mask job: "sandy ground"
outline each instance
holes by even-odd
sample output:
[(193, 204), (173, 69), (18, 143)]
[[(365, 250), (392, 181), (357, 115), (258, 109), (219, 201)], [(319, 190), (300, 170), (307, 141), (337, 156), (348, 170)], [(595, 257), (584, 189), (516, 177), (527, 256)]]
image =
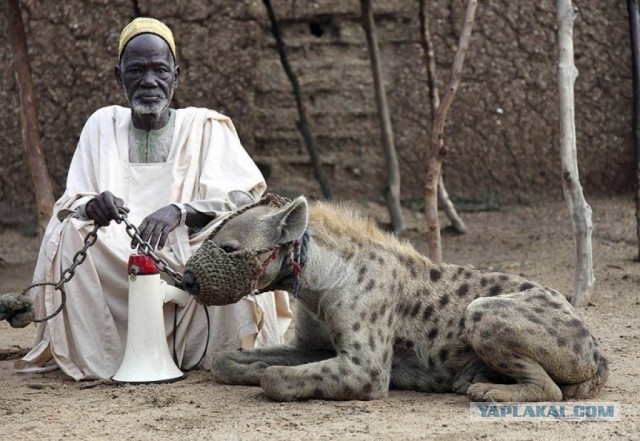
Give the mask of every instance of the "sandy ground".
[[(42, 375), (19, 374), (12, 371), (12, 362), (30, 347), (33, 328), (15, 330), (0, 322), (0, 438), (4, 440), (57, 439), (185, 439), (228, 440), (303, 439), (307, 440), (348, 439), (537, 440), (640, 439), (640, 263), (634, 261), (636, 250), (634, 206), (630, 199), (592, 200), (594, 227), (593, 242), (596, 289), (590, 306), (578, 309), (609, 357), (611, 368), (610, 381), (597, 401), (620, 403), (622, 416), (619, 422), (513, 421), (474, 422), (470, 421), (468, 400), (465, 396), (392, 391), (386, 399), (374, 401), (275, 403), (266, 398), (257, 387), (222, 386), (211, 381), (207, 372), (192, 372), (181, 382), (157, 385), (120, 385), (107, 382), (75, 382), (56, 372)], [(553, 202), (529, 207), (507, 207), (499, 211), (462, 214), (470, 230), (466, 236), (443, 236), (445, 260), (522, 274), (566, 292), (573, 292), (573, 241), (567, 209), (563, 202)], [(24, 237), (12, 230), (0, 231), (0, 293), (20, 289), (28, 284), (38, 246), (37, 239)], [(407, 237), (424, 252), (424, 237), (419, 213), (409, 216), (409, 225), (420, 226), (408, 232)]]

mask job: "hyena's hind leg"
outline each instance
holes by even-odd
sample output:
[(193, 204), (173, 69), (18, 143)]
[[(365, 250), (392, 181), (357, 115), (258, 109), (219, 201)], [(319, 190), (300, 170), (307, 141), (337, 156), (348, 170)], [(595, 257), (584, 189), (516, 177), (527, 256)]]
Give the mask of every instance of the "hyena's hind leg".
[(497, 372), (513, 379), (517, 384), (476, 383), (470, 386), (467, 392), (473, 400), (496, 401), (560, 401), (564, 396), (558, 384), (574, 384), (584, 382), (596, 376), (597, 364), (594, 355), (596, 351), (593, 339), (566, 300), (560, 296), (540, 288), (534, 288), (523, 292), (493, 297), (476, 299), (468, 307), (465, 316), (465, 334), (469, 343), (484, 362)]

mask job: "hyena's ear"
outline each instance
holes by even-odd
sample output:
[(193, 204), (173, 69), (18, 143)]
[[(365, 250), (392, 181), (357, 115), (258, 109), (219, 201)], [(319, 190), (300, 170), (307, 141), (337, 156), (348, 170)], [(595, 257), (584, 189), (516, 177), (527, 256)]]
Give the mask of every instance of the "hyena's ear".
[(300, 239), (304, 233), (308, 223), (308, 205), (306, 200), (302, 195), (290, 203), (276, 212), (270, 215), (267, 220), (270, 230), (274, 232), (276, 239), (276, 244), (280, 244), (295, 240)]

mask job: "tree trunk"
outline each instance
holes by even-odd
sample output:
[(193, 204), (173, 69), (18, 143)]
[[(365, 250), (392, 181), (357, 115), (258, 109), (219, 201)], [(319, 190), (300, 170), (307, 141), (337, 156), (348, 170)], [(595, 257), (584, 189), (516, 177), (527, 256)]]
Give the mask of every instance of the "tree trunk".
[(424, 202), (425, 218), (427, 226), (427, 241), (429, 258), (435, 262), (442, 262), (442, 256), (441, 241), (437, 202), (438, 184), (440, 177), (442, 161), (446, 153), (446, 147), (444, 143), (444, 131), (446, 115), (453, 101), (459, 85), (464, 61), (469, 44), (477, 6), (477, 0), (468, 0), (464, 24), (452, 68), (450, 80), (443, 95), (442, 101), (438, 107), (433, 120), (431, 136), (431, 148), (427, 155), (426, 176), (424, 195)]
[(636, 191), (635, 195), (636, 213), (636, 228), (638, 252), (636, 260), (640, 261), (640, 18), (637, 0), (627, 0), (632, 53), (633, 91), (633, 127), (634, 145), (636, 164)]
[(559, 53), (558, 72), (559, 98), (561, 126), (561, 151), (563, 192), (568, 205), (573, 226), (574, 238), (576, 246), (575, 291), (572, 297), (572, 304), (576, 306), (587, 305), (590, 299), (594, 282), (591, 235), (592, 231), (591, 208), (585, 200), (579, 178), (577, 159), (574, 108), (574, 85), (578, 72), (574, 64), (573, 41), (573, 27), (575, 15), (571, 0), (557, 0), (558, 42)]
[(42, 237), (52, 213), (54, 202), (54, 195), (52, 183), (43, 154), (39, 131), (38, 123), (36, 99), (33, 87), (24, 26), (18, 0), (9, 0), (6, 5), (8, 37), (13, 50), (13, 63), (16, 81), (19, 94), (22, 136), (28, 168), (31, 178), (35, 197), (37, 213), (37, 234)]
[[(419, 0), (419, 11), (421, 35), (420, 42), (423, 49), (425, 64), (427, 72), (427, 81), (430, 98), (430, 106), (432, 118), (435, 117), (437, 110), (440, 105), (440, 99), (439, 94), (434, 52), (429, 25), (428, 15), (426, 9), (426, 0)], [(462, 234), (467, 232), (466, 226), (458, 214), (453, 203), (450, 199), (444, 183), (443, 176), (441, 172), (438, 185), (438, 201), (442, 206), (453, 227), (457, 233)]]
[(263, 0), (269, 20), (272, 34), (276, 42), (276, 48), (279, 55), (282, 66), (291, 84), (298, 112), (299, 118), (296, 125), (302, 136), (305, 144), (313, 167), (315, 177), (319, 184), (324, 197), (328, 200), (332, 199), (331, 189), (322, 169), (317, 147), (311, 131), (306, 109), (303, 102), (299, 82), (289, 62), (286, 52), (284, 43), (272, 5), (270, 0)]
[(387, 98), (382, 76), (380, 61), (379, 50), (375, 28), (375, 23), (370, 0), (360, 0), (363, 25), (366, 36), (373, 76), (376, 101), (382, 129), (382, 140), (387, 170), (387, 183), (385, 191), (386, 200), (391, 220), (391, 225), (394, 233), (398, 234), (404, 230), (405, 226), (400, 203), (400, 171), (394, 141), (393, 132)]

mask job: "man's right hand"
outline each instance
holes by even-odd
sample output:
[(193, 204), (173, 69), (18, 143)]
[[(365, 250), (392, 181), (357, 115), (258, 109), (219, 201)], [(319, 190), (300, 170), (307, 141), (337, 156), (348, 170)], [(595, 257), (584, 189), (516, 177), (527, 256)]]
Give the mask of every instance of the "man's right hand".
[(87, 216), (101, 226), (108, 226), (111, 220), (116, 220), (119, 224), (121, 221), (119, 212), (119, 208), (123, 208), (128, 212), (129, 210), (124, 207), (124, 201), (108, 191), (104, 191), (88, 202), (85, 209)]

